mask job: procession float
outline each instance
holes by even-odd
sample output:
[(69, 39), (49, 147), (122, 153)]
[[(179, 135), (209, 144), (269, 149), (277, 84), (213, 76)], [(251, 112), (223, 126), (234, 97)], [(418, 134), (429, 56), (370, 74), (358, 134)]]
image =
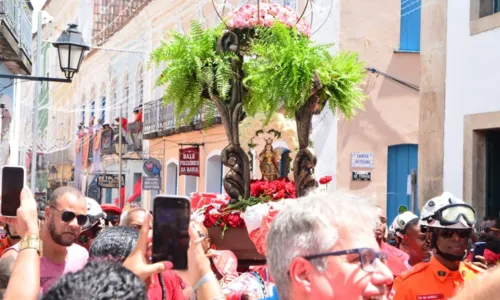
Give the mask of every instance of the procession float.
[[(316, 159), (310, 140), (312, 117), (327, 106), (334, 112), (350, 119), (362, 105), (366, 95), (360, 87), (365, 75), (365, 69), (355, 53), (339, 51), (331, 55), (332, 46), (315, 43), (311, 38), (311, 24), (303, 17), (314, 1), (309, 1), (300, 15), (292, 8), (262, 0), (240, 7), (225, 17), (214, 3), (214, 7), (222, 22), (218, 27), (205, 28), (197, 21), (192, 22), (189, 34), (174, 32), (152, 54), (152, 62), (158, 66), (165, 63), (168, 67), (163, 70), (156, 81), (156, 85), (165, 87), (164, 103), (174, 103), (176, 115), (184, 115), (183, 122), (190, 122), (200, 110), (220, 116), (229, 143), (221, 152), (221, 162), (229, 169), (223, 180), (225, 195), (194, 193), (191, 198), (192, 209), (208, 229), (213, 247), (225, 258), (213, 260), (221, 277), (221, 281), (229, 298), (243, 291), (252, 291), (255, 297), (264, 298), (270, 295), (268, 283), (272, 281), (267, 274), (265, 264), (265, 241), (271, 222), (284, 204), (320, 186), (314, 175)], [(283, 141), (289, 150), (285, 162), (281, 150), (272, 145), (277, 141)], [(332, 178), (328, 176), (320, 179), (322, 186), (326, 185)], [(288, 171), (280, 172), (284, 168)]]

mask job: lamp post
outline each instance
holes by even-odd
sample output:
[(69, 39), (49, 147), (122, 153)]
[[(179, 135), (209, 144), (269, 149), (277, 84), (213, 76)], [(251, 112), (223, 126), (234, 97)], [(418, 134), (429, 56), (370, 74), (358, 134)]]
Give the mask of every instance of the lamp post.
[(63, 82), (70, 83), (75, 73), (78, 72), (84, 57), (84, 53), (91, 48), (84, 42), (81, 32), (77, 31), (77, 25), (73, 24), (69, 24), (69, 28), (63, 32), (56, 42), (52, 45), (58, 49), (59, 62), (61, 70), (64, 74), (66, 78), (59, 78), (41, 77), (41, 72), (42, 68), (41, 63), (42, 22), (42, 11), (38, 11), (38, 18), (37, 42), (36, 59), (36, 76), (24, 75), (14, 75), (0, 74), (0, 78), (19, 79), (36, 81), (33, 120), (32, 126), (33, 130), (32, 158), (31, 165), (31, 189), (35, 194), (36, 180), (37, 148), (38, 130), (39, 99), (40, 93), (40, 82)]

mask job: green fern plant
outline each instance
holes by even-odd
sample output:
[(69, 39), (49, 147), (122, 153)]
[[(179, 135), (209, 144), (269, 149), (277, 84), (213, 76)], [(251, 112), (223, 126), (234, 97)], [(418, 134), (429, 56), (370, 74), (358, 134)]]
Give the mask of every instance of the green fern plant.
[[(159, 47), (153, 51), (150, 61), (158, 66), (165, 61), (167, 66), (156, 80), (156, 86), (166, 86), (164, 97), (164, 103), (174, 103), (175, 111), (176, 116), (184, 115), (184, 123), (190, 123), (199, 112), (210, 103), (206, 101), (217, 97), (223, 100), (227, 99), (230, 88), (230, 80), (232, 73), (229, 58), (233, 57), (229, 53), (219, 54), (216, 50), (216, 43), (224, 30), (223, 26), (213, 28), (205, 30), (198, 21), (192, 21), (189, 36), (173, 31), (169, 41), (163, 41)], [(205, 110), (209, 118), (216, 114), (212, 106), (208, 105), (209, 109)]]
[(284, 108), (289, 117), (293, 117), (296, 111), (307, 102), (312, 92), (314, 77), (318, 76), (322, 84), (323, 88), (319, 93), (321, 103), (328, 102), (332, 110), (340, 109), (346, 117), (351, 118), (354, 114), (356, 109), (361, 107), (364, 99), (364, 93), (357, 87), (364, 79), (364, 64), (357, 61), (357, 56), (342, 52), (333, 56), (329, 52), (330, 45), (317, 45), (306, 37), (280, 23), (276, 23), (272, 28), (258, 27), (256, 31), (256, 38), (252, 40), (252, 54), (256, 57), (243, 63), (246, 76), (244, 83), (248, 90), (245, 100), (245, 109), (250, 116), (258, 112), (264, 112), (269, 119), (279, 108)]

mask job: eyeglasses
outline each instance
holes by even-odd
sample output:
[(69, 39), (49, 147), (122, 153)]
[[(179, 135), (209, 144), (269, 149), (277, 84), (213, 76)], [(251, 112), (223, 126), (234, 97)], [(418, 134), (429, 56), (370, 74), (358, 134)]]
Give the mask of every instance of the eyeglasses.
[(334, 252), (305, 256), (304, 258), (308, 260), (330, 256), (337, 256), (353, 254), (358, 254), (362, 270), (371, 273), (375, 271), (376, 267), (375, 261), (378, 259), (382, 261), (386, 261), (388, 255), (384, 252), (377, 252), (371, 248), (355, 248), (357, 249), (352, 249)]
[(437, 218), (442, 225), (452, 225), (458, 222), (460, 217), (463, 217), (469, 226), (474, 225), (476, 221), (474, 209), (468, 205), (464, 204), (454, 204), (456, 205), (451, 205), (442, 210), (437, 212), (438, 215)]
[(53, 206), (49, 206), (59, 212), (61, 212), (61, 218), (63, 221), (68, 223), (72, 221), (72, 220), (76, 218), (77, 220), (78, 225), (84, 227), (89, 221), (89, 219), (87, 215), (76, 215), (74, 212), (70, 211), (66, 211), (62, 212), (60, 210)]
[(489, 227), (480, 227), (480, 231), (486, 233), (488, 233), (492, 231), (496, 232), (500, 232), (500, 229)]
[(442, 229), (438, 231), (438, 234), (442, 237), (447, 239), (452, 238), (455, 233), (457, 233), (460, 238), (470, 238), (472, 234), (472, 230), (460, 230), (446, 229)]

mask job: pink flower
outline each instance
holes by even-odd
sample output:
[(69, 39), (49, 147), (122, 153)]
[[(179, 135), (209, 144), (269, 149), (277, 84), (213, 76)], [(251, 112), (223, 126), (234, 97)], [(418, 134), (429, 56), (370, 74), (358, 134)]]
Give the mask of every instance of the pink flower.
[(264, 26), (269, 27), (273, 26), (275, 22), (274, 16), (273, 18), (271, 15), (267, 15), (265, 18), (264, 22)]
[(234, 20), (230, 20), (227, 22), (227, 26), (231, 28), (235, 28), (235, 24)]

